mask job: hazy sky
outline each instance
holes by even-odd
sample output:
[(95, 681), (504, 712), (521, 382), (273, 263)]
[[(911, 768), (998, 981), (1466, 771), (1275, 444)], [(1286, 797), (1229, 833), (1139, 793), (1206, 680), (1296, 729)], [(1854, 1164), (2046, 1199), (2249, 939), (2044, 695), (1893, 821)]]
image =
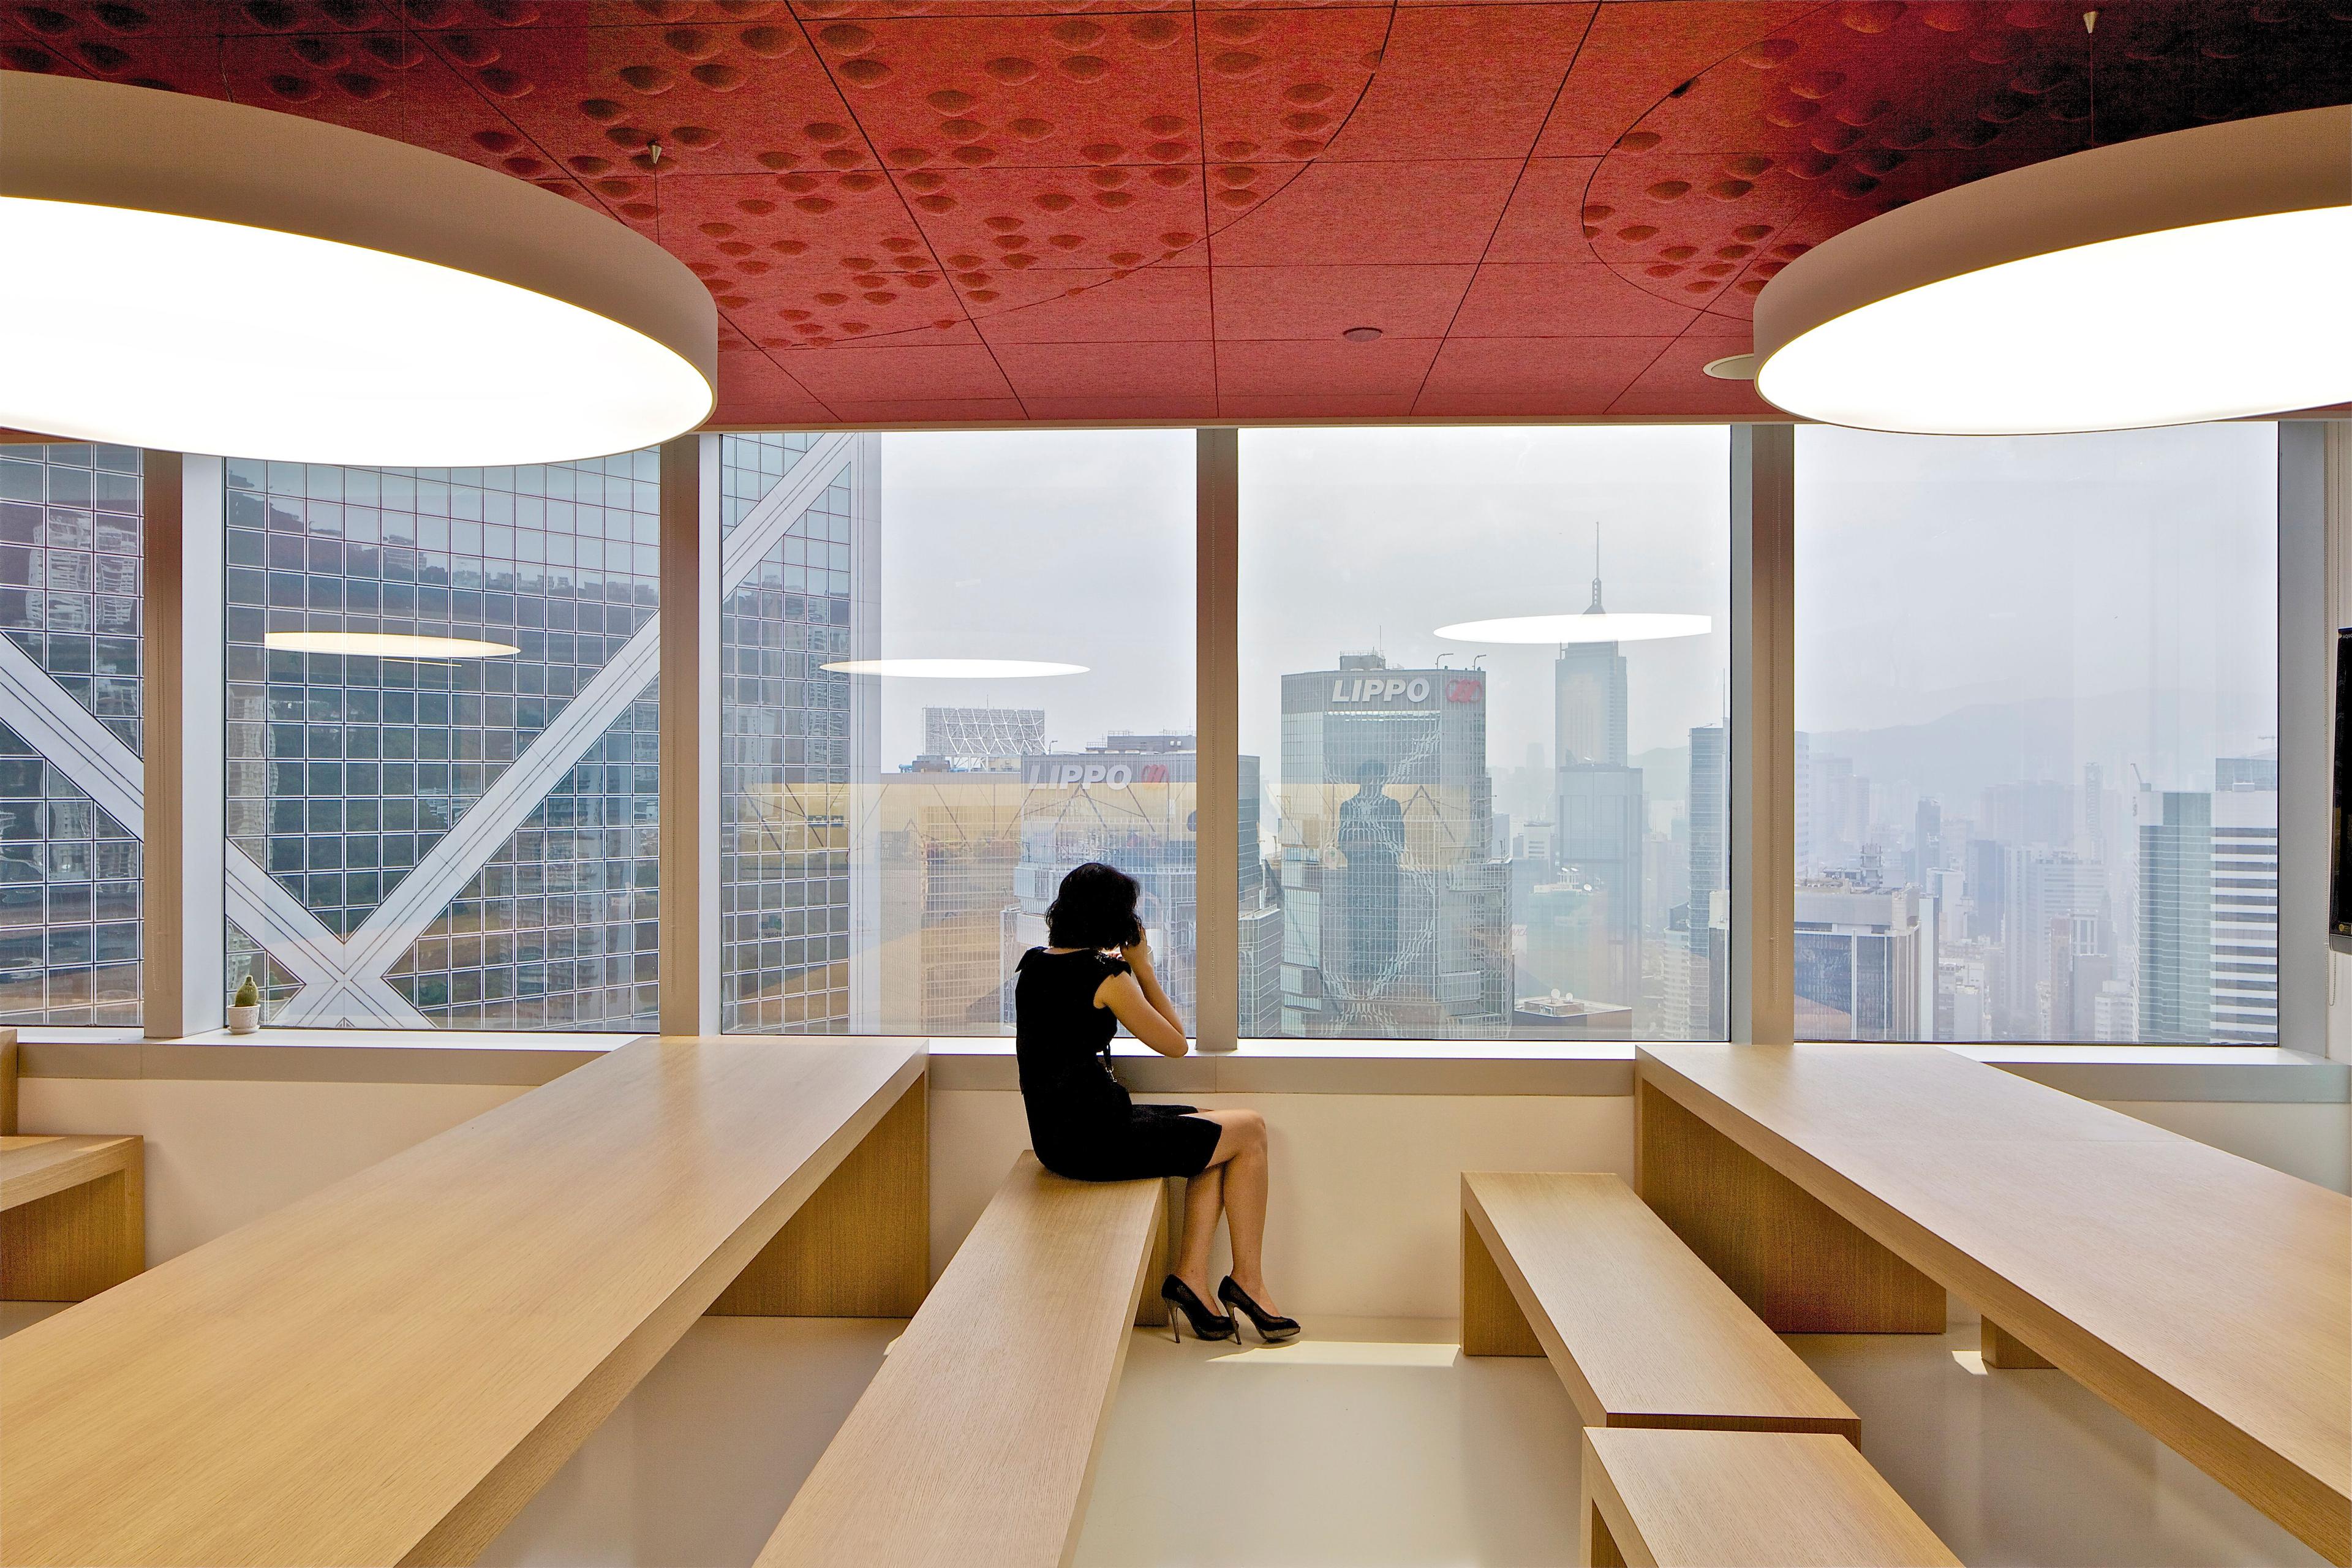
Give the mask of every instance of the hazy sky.
[(1822, 731), (1920, 722), (1973, 703), (2053, 697), (2094, 698), (2157, 689), (2193, 700), (2275, 690), (2275, 426), (2248, 423), (2086, 436), (1964, 439), (1892, 437), (1822, 427), (1801, 428), (1798, 440), (1797, 706), (1800, 728)]
[[(1798, 723), (1812, 731), (1919, 723), (1973, 703), (2168, 689), (2210, 704), (2215, 693), (2269, 692), (2274, 681), (2274, 429), (2252, 424), (2107, 436), (2007, 439), (1920, 439), (1808, 427), (1799, 434)], [(1399, 666), (1486, 655), (1491, 763), (1509, 767), (1552, 743), (1551, 648), (1446, 644), (1433, 630), (1454, 620), (1580, 610), (1588, 601), (1596, 521), (1609, 608), (1710, 615), (1711, 636), (1628, 646), (1633, 751), (1675, 745), (1723, 711), (1727, 623), (1728, 435), (1721, 426), (1255, 430), (1241, 437), (1243, 750), (1277, 762), (1279, 678), (1378, 645)], [(919, 751), (925, 704), (1043, 706), (1055, 745), (1093, 744), (1109, 729), (1192, 725), (1193, 437), (1190, 431), (914, 433), (882, 437), (882, 655), (1055, 658), (1090, 666), (1086, 676), (1000, 683), (887, 681), (884, 687), (883, 767), (892, 769)]]

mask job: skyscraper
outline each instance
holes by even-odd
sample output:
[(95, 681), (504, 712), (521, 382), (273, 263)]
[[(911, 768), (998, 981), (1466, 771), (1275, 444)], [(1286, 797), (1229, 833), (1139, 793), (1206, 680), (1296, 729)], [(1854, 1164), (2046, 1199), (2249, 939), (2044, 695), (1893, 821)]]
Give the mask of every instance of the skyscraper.
[(2278, 768), (2276, 758), (2221, 758), (2216, 762), (2216, 789), (2212, 803), (2211, 1038), (2217, 1042), (2275, 1046), (2279, 1043), (2278, 990), (2279, 889)]
[(1726, 988), (1727, 978), (1727, 923), (1716, 920), (1717, 896), (1728, 890), (1728, 760), (1726, 724), (1718, 723), (1690, 730), (1689, 820), (1690, 890), (1684, 921), (1685, 977), (1684, 1015), (1679, 1020), (1684, 1038), (1720, 1038), (1727, 1033)]
[(1335, 669), (1285, 675), (1282, 687), (1283, 1032), (1288, 1035), (1444, 1036), (1500, 1034), (1509, 1024), (1511, 997), (1507, 866), (1488, 859), (1492, 806), (1486, 752), (1486, 676), (1476, 669), (1391, 669), (1378, 654), (1343, 655)]
[[(1643, 795), (1641, 771), (1628, 765), (1627, 662), (1615, 641), (1564, 644), (1555, 661), (1556, 856), (1562, 883), (1582, 889), (1581, 945), (1559, 950), (1562, 973), (1549, 982), (1576, 996), (1632, 1007), (1642, 995)], [(1604, 615), (1601, 580), (1595, 575), (1587, 615)]]
[(2205, 1043), (2211, 1036), (2212, 795), (2207, 793), (2142, 791), (2138, 809), (2139, 915), (2138, 1012), (2141, 1040), (2158, 1043)]
[(1034, 754), (1023, 760), (1019, 849), (1003, 954), (1003, 1020), (1010, 1025), (1013, 968), (1026, 949), (1046, 942), (1045, 914), (1066, 872), (1089, 860), (1108, 863), (1137, 879), (1142, 890), (1137, 911), (1152, 942), (1159, 976), (1171, 1000), (1188, 1016), (1194, 1005), (1197, 908), (1193, 795), (1197, 778), (1195, 739), (1192, 733), (1110, 733), (1102, 744), (1075, 752)]

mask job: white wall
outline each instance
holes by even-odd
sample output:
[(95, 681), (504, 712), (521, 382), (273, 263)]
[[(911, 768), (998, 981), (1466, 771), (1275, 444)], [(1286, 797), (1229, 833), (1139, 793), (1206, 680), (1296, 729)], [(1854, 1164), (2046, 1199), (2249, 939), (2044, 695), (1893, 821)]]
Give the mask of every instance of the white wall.
[[(1268, 1233), (1268, 1277), (1286, 1306), (1300, 1314), (1443, 1318), (1458, 1312), (1459, 1172), (1467, 1169), (1633, 1170), (1633, 1115), (1630, 1097), (1269, 1094), (1206, 1097), (1203, 1107), (1252, 1106), (1269, 1119), (1274, 1201)], [(148, 1138), (149, 1263), (158, 1263), (526, 1091), (510, 1086), (26, 1079), (21, 1119), (26, 1132), (137, 1132)], [(2129, 1102), (2115, 1109), (2340, 1191), (2352, 1184), (2352, 1108), (2342, 1104)], [(942, 1089), (931, 1096), (933, 1269), (942, 1268), (1027, 1141), (1019, 1095), (1010, 1092)]]
[(155, 1265), (527, 1092), (522, 1087), (277, 1081), (26, 1078), (20, 1081), (20, 1129), (24, 1133), (135, 1133), (143, 1137), (149, 1266)]
[[(1633, 1126), (1631, 1097), (1372, 1096), (1291, 1094), (1203, 1096), (1202, 1109), (1255, 1108), (1269, 1123), (1272, 1198), (1267, 1240), (1266, 1279), (1286, 1310), (1299, 1314), (1452, 1319), (1459, 1310), (1460, 1173), (1483, 1169), (1606, 1171), (1632, 1178)], [(942, 1268), (1028, 1140), (1020, 1096), (1013, 1092), (941, 1091), (931, 1096), (933, 1268)]]

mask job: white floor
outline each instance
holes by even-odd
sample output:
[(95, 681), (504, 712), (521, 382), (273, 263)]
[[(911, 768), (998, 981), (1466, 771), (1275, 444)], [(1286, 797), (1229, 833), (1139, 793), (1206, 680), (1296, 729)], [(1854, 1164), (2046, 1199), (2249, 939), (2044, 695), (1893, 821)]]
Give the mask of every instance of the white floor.
[[(1134, 1339), (1076, 1558), (1081, 1568), (1243, 1565), (1252, 1568), (1531, 1568), (1574, 1562), (1578, 1503), (1572, 1408), (1544, 1361), (1462, 1359), (1449, 1322), (1328, 1320), (1310, 1324), (1314, 1338), (1276, 1349), (1205, 1346), (1139, 1331)], [(1790, 1343), (1862, 1415), (1865, 1453), (1956, 1552), (1976, 1568), (2001, 1565), (2305, 1565), (2320, 1559), (2059, 1373), (1974, 1371), (1974, 1325), (1945, 1337), (1812, 1336)], [(899, 1327), (888, 1321), (712, 1319), (700, 1321), (479, 1560), (488, 1565), (749, 1564)], [(23, 1326), (50, 1309), (14, 1303), (0, 1309), (0, 1331)]]

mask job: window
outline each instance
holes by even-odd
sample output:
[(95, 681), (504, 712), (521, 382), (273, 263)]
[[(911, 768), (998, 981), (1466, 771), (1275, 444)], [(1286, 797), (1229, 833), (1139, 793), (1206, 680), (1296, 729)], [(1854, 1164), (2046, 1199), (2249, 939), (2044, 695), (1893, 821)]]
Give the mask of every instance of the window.
[[(723, 1026), (758, 1032), (1010, 1033), (1013, 966), (1045, 937), (1044, 912), (1063, 873), (1087, 859), (1108, 860), (1137, 877), (1163, 983), (1188, 1013), (1193, 994), (1193, 436), (1190, 431), (726, 437), (720, 446), (724, 527), (720, 827)], [(1026, 660), (1085, 666), (1077, 674), (975, 681), (825, 671), (824, 664), (878, 658)]]
[(142, 1021), (141, 964), (142, 772), (141, 566), (142, 455), (132, 448), (80, 443), (0, 447), (0, 1025), (127, 1026)]
[[(576, 463), (478, 469), (367, 469), (230, 459), (226, 466), (229, 982), (252, 973), (265, 988), (265, 1022), (400, 1027), (650, 1029), (656, 1020), (658, 454), (647, 449)], [(305, 630), (478, 638), (519, 649), (490, 658), (394, 658), (270, 647), (271, 635)]]
[[(1353, 1037), (1708, 1038), (1725, 1034), (1728, 437), (1723, 427), (1245, 430), (1240, 443), (1241, 1035)], [(1586, 610), (1706, 616), (1705, 628), (1673, 637), (1529, 643), (1440, 638), (1439, 626), (1499, 617), (1574, 615)]]
[(1894, 437), (1807, 426), (1796, 433), (1797, 1025), (1799, 1038), (2277, 1043), (2276, 429), (2262, 423), (2074, 437), (1967, 440)]

